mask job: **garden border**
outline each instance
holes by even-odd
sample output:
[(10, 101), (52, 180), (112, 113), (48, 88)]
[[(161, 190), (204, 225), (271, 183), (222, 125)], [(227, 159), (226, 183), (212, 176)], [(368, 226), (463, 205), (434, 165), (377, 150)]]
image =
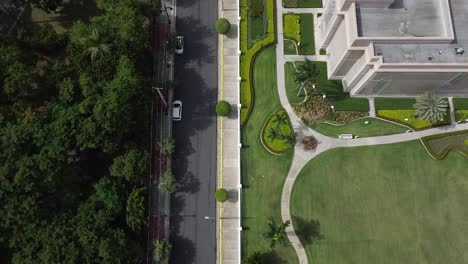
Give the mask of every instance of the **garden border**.
[(439, 155), (435, 154), (433, 148), (429, 145), (428, 140), (441, 138), (454, 135), (463, 134), (467, 134), (468, 130), (461, 130), (463, 131), (458, 131), (428, 136), (420, 138), (420, 140), (422, 144), (430, 156), (435, 160), (441, 160), (445, 158), (450, 151), (456, 151), (468, 158), (468, 151), (462, 150), (459, 146), (455, 146), (451, 145), (444, 149), (441, 155)]
[[(272, 45), (277, 43), (277, 38), (276, 34), (277, 30), (276, 19), (276, 3), (272, 0), (266, 0), (267, 13), (267, 17), (273, 24), (271, 33), (267, 24), (267, 36), (257, 42), (249, 49), (248, 46), (248, 34), (246, 40), (242, 42), (242, 38), (249, 32), (241, 32), (241, 45), (240, 49), (241, 53), (240, 66), (241, 97), (241, 106), (240, 125), (242, 129), (247, 122), (254, 106), (255, 96), (253, 81), (253, 67), (258, 54), (264, 49)], [(245, 18), (248, 16), (246, 8), (243, 8), (248, 0), (242, 0), (241, 7), (242, 12), (241, 17), (241, 24), (240, 29), (246, 30), (248, 26), (248, 20)], [(245, 107), (242, 100), (242, 93), (246, 91), (247, 89), (250, 94), (247, 110), (242, 111)], [(245, 65), (248, 62), (248, 72), (246, 75)], [(243, 111), (245, 115), (241, 115)], [(244, 58), (245, 62), (243, 64)]]
[[(376, 117), (389, 121), (390, 121), (403, 125), (410, 127), (413, 131), (421, 131), (433, 128), (441, 127), (446, 126), (451, 124), (450, 120), (448, 123), (446, 123), (434, 124), (430, 126), (422, 128), (416, 128), (408, 124), (406, 124), (399, 122), (400, 120), (395, 119), (381, 116), (378, 114), (378, 110), (377, 109)], [(411, 110), (409, 109), (400, 109), (403, 110)], [(384, 110), (388, 110), (386, 109), (381, 109)], [(391, 111), (390, 109), (389, 111)], [(396, 111), (398, 111), (397, 109)]]

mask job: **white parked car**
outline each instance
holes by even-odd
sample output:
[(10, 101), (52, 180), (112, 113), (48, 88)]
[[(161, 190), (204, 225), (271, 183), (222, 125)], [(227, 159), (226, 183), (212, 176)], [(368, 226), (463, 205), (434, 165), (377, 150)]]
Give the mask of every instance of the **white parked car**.
[(182, 102), (179, 100), (175, 100), (173, 103), (173, 121), (180, 121), (182, 118)]
[(184, 40), (183, 36), (177, 36), (177, 44), (175, 49), (175, 53), (178, 54), (183, 54), (184, 50)]

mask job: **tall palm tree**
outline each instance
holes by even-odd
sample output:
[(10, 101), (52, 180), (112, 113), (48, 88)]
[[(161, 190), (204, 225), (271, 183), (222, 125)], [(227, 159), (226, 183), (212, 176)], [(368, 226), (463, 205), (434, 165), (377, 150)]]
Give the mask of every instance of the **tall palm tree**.
[(268, 130), (268, 134), (267, 137), (269, 138), (271, 143), (273, 143), (275, 139), (282, 139), (283, 137), (283, 135), (280, 128), (278, 127), (274, 128), (270, 127)]
[(285, 222), (277, 223), (271, 216), (267, 218), (267, 220), (268, 230), (264, 233), (262, 235), (263, 238), (270, 240), (270, 250), (272, 250), (276, 244), (276, 243), (280, 243), (284, 245), (286, 245), (289, 243), (288, 239), (286, 235), (286, 228), (290, 225), (290, 221), (289, 220)]
[(85, 52), (86, 54), (90, 56), (92, 62), (93, 61), (94, 61), (98, 58), (106, 54), (110, 53), (110, 46), (105, 40), (99, 33), (96, 29), (93, 29), (90, 34), (90, 35), (82, 39), (82, 44), (86, 47)]
[(296, 71), (294, 73), (294, 81), (298, 84), (302, 85), (306, 88), (312, 88), (314, 83), (316, 82), (316, 78), (320, 73), (321, 72), (317, 69), (316, 64), (306, 58), (305, 62), (296, 67)]
[(277, 111), (279, 112), (276, 112), (273, 118), (272, 122), (277, 124), (277, 126), (279, 126), (283, 124), (286, 125), (287, 123), (288, 118), (285, 112), (281, 111)]
[(412, 106), (416, 109), (416, 115), (427, 121), (431, 122), (433, 124), (443, 120), (448, 108), (448, 103), (447, 99), (436, 96), (433, 92), (427, 92), (416, 99), (416, 103)]

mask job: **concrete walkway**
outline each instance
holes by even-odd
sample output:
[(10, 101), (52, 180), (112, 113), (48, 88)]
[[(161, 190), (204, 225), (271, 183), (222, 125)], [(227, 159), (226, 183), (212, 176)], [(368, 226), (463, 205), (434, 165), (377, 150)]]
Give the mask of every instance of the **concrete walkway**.
[(451, 124), (455, 124), (456, 122), (455, 111), (453, 101), (453, 97), (448, 97), (449, 105), (449, 109), (450, 113), (449, 111), (451, 122)]
[(225, 188), (229, 193), (229, 197), (228, 201), (222, 204), (217, 202), (217, 218), (218, 224), (217, 237), (218, 235), (217, 263), (222, 264), (240, 264), (241, 260), (240, 256), (241, 252), (241, 227), (240, 180), (240, 150), (239, 146), (240, 138), (240, 130), (239, 113), (236, 109), (240, 101), (239, 86), (238, 75), (239, 77), (239, 56), (236, 52), (239, 50), (238, 35), (238, 11), (239, 3), (235, 0), (225, 0), (220, 7), (220, 15), (228, 19), (231, 24), (230, 32), (226, 35), (219, 35), (219, 92), (218, 94), (219, 100), (225, 100), (231, 103), (232, 109), (230, 116), (224, 118), (220, 117), (218, 121), (218, 161), (219, 167), (218, 184), (218, 188)]
[[(290, 201), (291, 193), (295, 180), (302, 169), (311, 159), (324, 152), (333, 148), (365, 146), (387, 144), (409, 141), (419, 139), (425, 136), (468, 129), (468, 123), (462, 124), (453, 124), (449, 126), (434, 128), (417, 132), (377, 137), (362, 138), (347, 140), (342, 140), (325, 136), (313, 130), (305, 125), (296, 114), (293, 110), (287, 98), (285, 84), (284, 62), (291, 61), (303, 60), (307, 57), (314, 60), (321, 55), (312, 57), (313, 56), (284, 55), (284, 47), (282, 39), (283, 34), (283, 30), (282, 26), (277, 26), (278, 42), (276, 46), (277, 66), (277, 82), (280, 101), (285, 110), (289, 115), (292, 127), (297, 134), (297, 142), (301, 142), (305, 136), (313, 136), (318, 140), (318, 145), (315, 151), (305, 151), (300, 143), (296, 143), (294, 150), (294, 155), (291, 167), (283, 187), (281, 202), (281, 213), (283, 221), (291, 220), (290, 207)], [(304, 248), (294, 231), (294, 222), (286, 230), (287, 235), (297, 254), (300, 264), (304, 264), (308, 263), (307, 256)], [(276, 0), (277, 12), (277, 25), (283, 25), (283, 13), (292, 12), (300, 13), (317, 12), (317, 9), (295, 9), (282, 7), (282, 0)], [(373, 100), (369, 100), (372, 114), (375, 115), (375, 108)], [(326, 60), (326, 56), (321, 56), (321, 59)]]
[(306, 57), (308, 60), (315, 61), (327, 61), (328, 56), (324, 55), (284, 55), (283, 53), (283, 61), (286, 62), (301, 61), (305, 61)]
[[(279, 14), (284, 13), (313, 13), (317, 14), (319, 13), (323, 13), (323, 8), (285, 8), (281, 6), (282, 10), (282, 13), (278, 12)], [(277, 4), (277, 8), (278, 10), (278, 6)], [(279, 23), (278, 25), (280, 25)]]
[(376, 115), (375, 102), (373, 96), (372, 98), (368, 98), (369, 106), (369, 116), (372, 117), (376, 117)]

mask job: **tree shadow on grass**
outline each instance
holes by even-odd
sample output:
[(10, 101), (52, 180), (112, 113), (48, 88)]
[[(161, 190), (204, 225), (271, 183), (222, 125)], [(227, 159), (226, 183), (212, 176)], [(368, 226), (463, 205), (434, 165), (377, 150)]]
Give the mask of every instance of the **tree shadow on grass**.
[(300, 217), (294, 216), (292, 217), (293, 221), (294, 228), (296, 232), (296, 233), (300, 239), (301, 243), (305, 246), (307, 245), (311, 245), (317, 241), (320, 240), (324, 239), (324, 237), (322, 233), (321, 235), (320, 228), (320, 223), (319, 221), (314, 219), (308, 220), (305, 219)]

